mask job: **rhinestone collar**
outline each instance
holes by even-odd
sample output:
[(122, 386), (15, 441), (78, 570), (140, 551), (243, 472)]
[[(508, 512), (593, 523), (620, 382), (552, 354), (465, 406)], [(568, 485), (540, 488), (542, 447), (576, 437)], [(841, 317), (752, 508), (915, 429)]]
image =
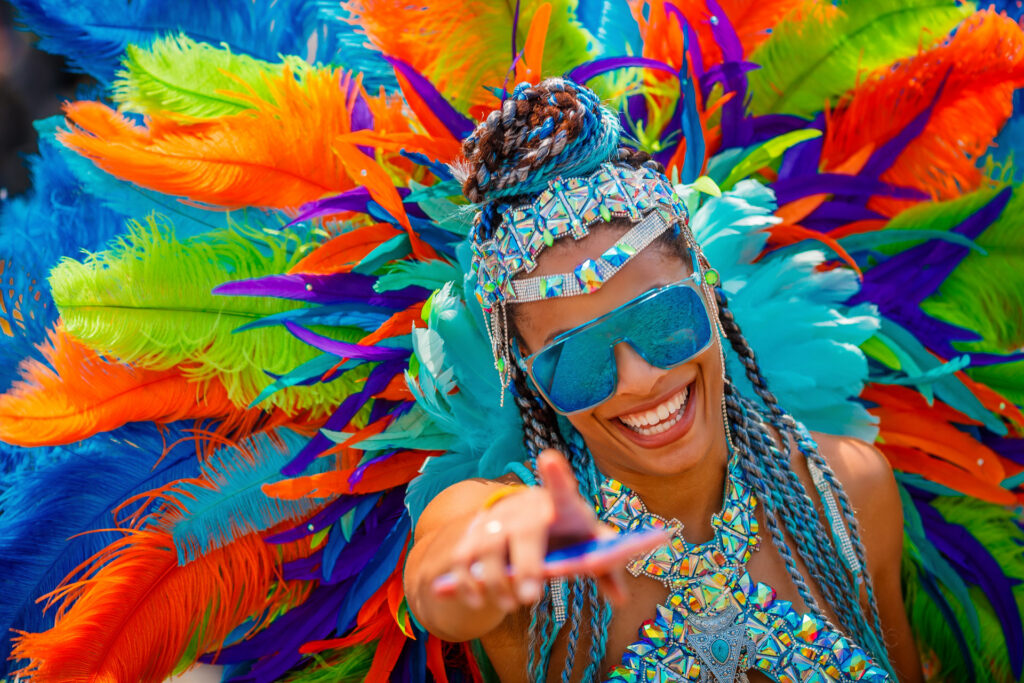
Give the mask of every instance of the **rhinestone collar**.
[(817, 683), (883, 683), (891, 680), (886, 671), (875, 665), (864, 650), (813, 614), (797, 612), (790, 601), (778, 600), (771, 586), (753, 580), (745, 567), (759, 543), (755, 496), (743, 480), (734, 457), (728, 468), (723, 510), (712, 516), (713, 538), (705, 543), (689, 544), (682, 539), (682, 524), (650, 513), (639, 496), (615, 480), (605, 480), (600, 489), (599, 516), (622, 532), (649, 529), (668, 529), (673, 533), (669, 543), (629, 562), (628, 569), (635, 576), (645, 575), (662, 582), (672, 590), (664, 604), (657, 605), (657, 615), (640, 626), (640, 639), (626, 649), (621, 664), (610, 669), (605, 680), (628, 683), (691, 681), (727, 683), (746, 680), (746, 671), (756, 669), (779, 683), (806, 681)]

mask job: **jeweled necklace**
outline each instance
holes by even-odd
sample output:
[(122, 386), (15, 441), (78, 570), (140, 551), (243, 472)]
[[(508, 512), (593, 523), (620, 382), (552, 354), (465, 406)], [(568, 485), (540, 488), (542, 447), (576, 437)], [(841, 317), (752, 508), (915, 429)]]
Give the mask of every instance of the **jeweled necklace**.
[(713, 539), (701, 544), (689, 544), (682, 539), (682, 523), (650, 513), (639, 496), (617, 481), (605, 480), (600, 489), (600, 517), (622, 532), (657, 528), (669, 530), (672, 536), (668, 544), (630, 562), (627, 568), (635, 576), (643, 575), (659, 580), (672, 591), (664, 604), (657, 605), (657, 616), (640, 626), (641, 639), (627, 648), (620, 665), (613, 667), (605, 680), (633, 683), (667, 683), (678, 680), (723, 683), (748, 680), (745, 672), (754, 667), (776, 681), (821, 683), (858, 681), (874, 683), (891, 680), (885, 670), (873, 664), (866, 652), (814, 615), (795, 611), (790, 601), (776, 599), (774, 588), (752, 580), (745, 566), (759, 544), (755, 496), (742, 479), (735, 456), (728, 466), (722, 512), (712, 515)]

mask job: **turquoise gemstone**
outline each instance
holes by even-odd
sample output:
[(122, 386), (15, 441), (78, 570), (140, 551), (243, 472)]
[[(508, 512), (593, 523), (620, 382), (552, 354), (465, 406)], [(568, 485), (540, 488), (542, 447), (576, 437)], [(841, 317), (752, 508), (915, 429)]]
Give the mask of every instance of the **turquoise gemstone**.
[(712, 654), (719, 663), (724, 663), (728, 660), (730, 652), (730, 644), (725, 640), (720, 638), (712, 642), (711, 649)]

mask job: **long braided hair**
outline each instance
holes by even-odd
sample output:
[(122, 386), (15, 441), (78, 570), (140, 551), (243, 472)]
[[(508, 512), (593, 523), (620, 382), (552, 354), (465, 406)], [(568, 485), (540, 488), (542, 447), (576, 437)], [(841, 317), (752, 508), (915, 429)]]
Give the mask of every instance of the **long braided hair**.
[[(795, 563), (798, 555), (838, 618), (838, 628), (871, 652), (878, 663), (888, 666), (871, 580), (866, 571), (861, 577), (844, 563), (833, 537), (792, 466), (786, 441), (791, 436), (810, 463), (822, 473), (830, 491), (838, 500), (860, 566), (864, 568), (864, 549), (847, 495), (812, 440), (782, 408), (768, 387), (754, 354), (731, 313), (722, 289), (714, 288), (720, 328), (734, 350), (764, 407), (740, 395), (726, 373), (724, 393), (724, 418), (734, 439), (741, 470), (763, 506), (768, 532), (809, 611), (826, 623), (830, 622)], [(594, 92), (563, 79), (550, 78), (535, 86), (520, 83), (498, 111), (493, 112), (462, 145), (467, 164), (462, 170), (464, 195), (480, 207), (481, 215), (470, 238), (478, 243), (491, 238), (505, 208), (529, 201), (554, 178), (587, 173), (611, 158), (635, 166), (655, 164), (647, 155), (619, 145), (620, 131), (617, 117), (602, 106)], [(559, 679), (567, 683), (574, 672), (581, 633), (589, 634), (589, 649), (582, 681), (598, 679), (612, 610), (600, 595), (593, 579), (582, 577), (563, 583), (547, 583), (541, 600), (531, 610), (528, 673), (532, 681), (546, 681), (553, 644), (564, 626), (553, 615), (556, 605), (564, 607), (567, 636), (567, 654)], [(525, 448), (533, 459), (547, 447), (566, 453), (584, 499), (596, 500), (601, 478), (581, 437), (572, 427), (560, 425), (556, 414), (514, 364), (509, 368), (515, 400), (522, 416)], [(660, 240), (686, 255), (684, 240), (668, 231)], [(867, 614), (860, 605), (860, 582), (864, 583), (868, 604)], [(797, 546), (795, 555), (788, 538)], [(773, 431), (782, 437), (778, 444)]]

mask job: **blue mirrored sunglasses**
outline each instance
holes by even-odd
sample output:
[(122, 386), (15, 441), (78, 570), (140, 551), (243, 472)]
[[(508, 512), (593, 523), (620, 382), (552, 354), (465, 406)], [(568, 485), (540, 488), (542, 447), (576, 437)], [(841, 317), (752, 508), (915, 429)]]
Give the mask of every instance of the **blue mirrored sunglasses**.
[(706, 303), (701, 295), (700, 269), (694, 274), (676, 283), (653, 289), (607, 313), (562, 334), (536, 353), (522, 358), (517, 345), (513, 344), (513, 352), (521, 369), (528, 374), (539, 393), (558, 413), (569, 414), (590, 409), (609, 399), (615, 391), (619, 378), (613, 350), (618, 343), (627, 343), (647, 362), (656, 367), (667, 369), (683, 364), (706, 350), (712, 342), (712, 324)]

